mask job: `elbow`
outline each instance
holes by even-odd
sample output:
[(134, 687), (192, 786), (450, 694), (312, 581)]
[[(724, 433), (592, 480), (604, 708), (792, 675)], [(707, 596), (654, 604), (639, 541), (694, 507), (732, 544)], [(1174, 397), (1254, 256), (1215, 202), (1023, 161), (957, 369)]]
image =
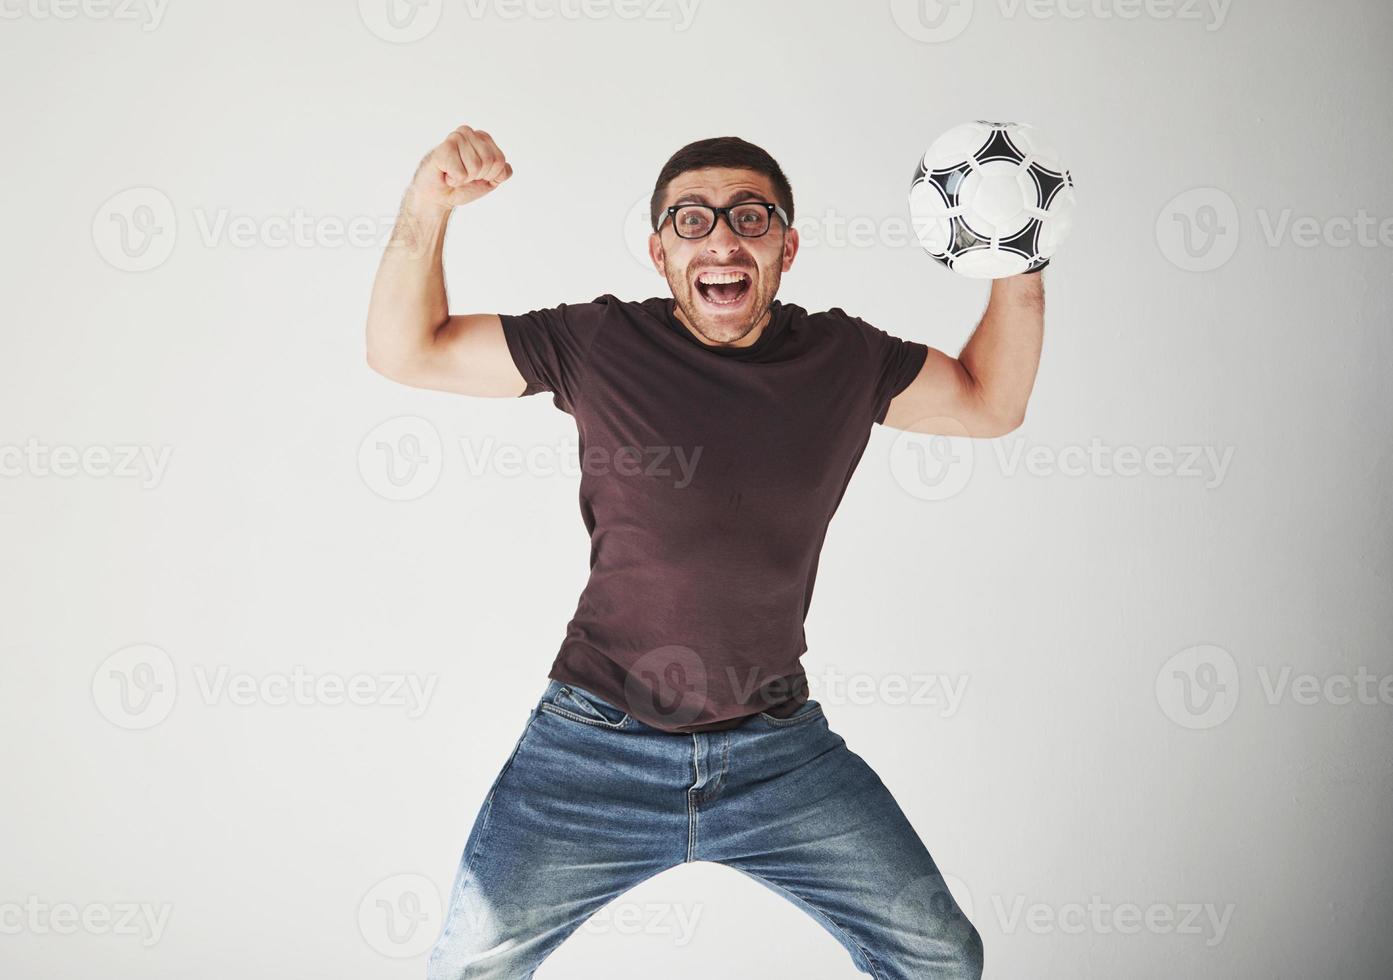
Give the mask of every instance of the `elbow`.
[(411, 384), (410, 377), (419, 373), (434, 358), (434, 343), (440, 331), (440, 326), (408, 330), (395, 323), (379, 323), (370, 319), (366, 332), (365, 355), (367, 366), (377, 374), (400, 383)]
[(969, 435), (976, 438), (996, 438), (1010, 434), (1020, 428), (1024, 421), (1029, 394), (1029, 388), (1022, 392), (1003, 391), (995, 389), (988, 389), (974, 378), (969, 372), (968, 377), (971, 384), (971, 393), (963, 402), (972, 420)]
[(366, 339), (365, 356), (367, 366), (376, 373), (391, 380), (401, 381), (412, 363), (419, 359), (399, 340), (397, 335), (369, 328)]
[(979, 438), (998, 438), (1006, 436), (1019, 429), (1024, 422), (1025, 412), (1023, 408), (1016, 412), (996, 413), (981, 420), (978, 426), (978, 432), (973, 434)]
[(401, 356), (386, 352), (370, 344), (366, 349), (365, 361), (370, 370), (387, 379), (401, 383), (405, 383), (406, 371), (406, 362)]
[(1000, 435), (1004, 436), (1016, 431), (1023, 425), (1025, 418), (1025, 411), (1023, 407), (1020, 411), (1011, 414), (1002, 419)]
[(369, 369), (380, 375), (390, 376), (388, 369), (389, 359), (386, 354), (384, 342), (384, 331), (371, 316), (368, 321), (365, 333), (365, 344), (364, 351), (366, 363)]
[(365, 360), (369, 369), (378, 374), (388, 378), (392, 378), (393, 372), (389, 362), (380, 352), (369, 346), (366, 350)]
[(973, 423), (971, 435), (978, 438), (998, 438), (1016, 431), (1023, 424), (1026, 411), (1026, 401), (1015, 398), (989, 398), (979, 388), (979, 396), (976, 400), (972, 414)]

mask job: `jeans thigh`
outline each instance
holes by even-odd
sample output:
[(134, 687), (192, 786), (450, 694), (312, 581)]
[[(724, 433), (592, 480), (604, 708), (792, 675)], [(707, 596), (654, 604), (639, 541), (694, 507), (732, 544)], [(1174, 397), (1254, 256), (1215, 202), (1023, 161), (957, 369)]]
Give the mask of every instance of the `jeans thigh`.
[(703, 857), (735, 868), (778, 893), (808, 913), (848, 950), (857, 968), (881, 978), (922, 977), (976, 977), (983, 961), (980, 935), (954, 899), (935, 861), (888, 788), (869, 764), (821, 719), (784, 727), (751, 726), (732, 748), (732, 782), (703, 815)]
[(548, 684), (548, 694), (535, 706), (515, 747), (495, 779), (474, 820), (449, 897), (444, 925), (429, 958), (429, 978), (525, 977), (593, 913), (634, 885), (681, 861), (685, 814), (663, 806), (665, 795), (647, 777), (657, 767), (644, 764), (644, 754), (631, 735), (597, 724), (568, 700), (561, 711), (546, 710), (557, 690)]

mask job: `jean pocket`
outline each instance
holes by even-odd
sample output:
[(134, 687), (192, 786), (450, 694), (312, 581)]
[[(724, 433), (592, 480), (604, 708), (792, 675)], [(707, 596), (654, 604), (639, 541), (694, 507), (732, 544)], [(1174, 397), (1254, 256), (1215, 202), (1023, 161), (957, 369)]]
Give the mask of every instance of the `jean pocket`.
[(629, 714), (592, 693), (566, 683), (558, 688), (550, 699), (543, 701), (541, 707), (544, 711), (576, 721), (601, 727), (616, 728), (624, 727), (629, 721)]
[(765, 712), (759, 712), (758, 716), (769, 724), (779, 727), (783, 727), (803, 723), (822, 716), (822, 705), (816, 699), (809, 699), (797, 708), (792, 715), (781, 718)]

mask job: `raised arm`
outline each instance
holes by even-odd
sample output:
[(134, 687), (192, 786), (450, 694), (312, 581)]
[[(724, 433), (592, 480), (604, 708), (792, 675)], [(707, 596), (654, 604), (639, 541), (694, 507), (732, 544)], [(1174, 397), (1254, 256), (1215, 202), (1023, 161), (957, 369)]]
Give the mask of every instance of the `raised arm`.
[(442, 266), (443, 245), (447, 225), (454, 208), (485, 196), (512, 176), (512, 168), (487, 132), (462, 125), (423, 158), (403, 198), (391, 239), (385, 250), (373, 286), (366, 327), (367, 364), (379, 374), (409, 386), (486, 397), (516, 397), (526, 385), (506, 346), (500, 320), (495, 313), (450, 316)]
[(915, 379), (891, 400), (884, 424), (909, 431), (986, 438), (1004, 435), (1019, 427), (1023, 420), (1039, 364), (1043, 333), (1044, 295), (1040, 272), (993, 280), (989, 303), (980, 323), (956, 359), (932, 347)]

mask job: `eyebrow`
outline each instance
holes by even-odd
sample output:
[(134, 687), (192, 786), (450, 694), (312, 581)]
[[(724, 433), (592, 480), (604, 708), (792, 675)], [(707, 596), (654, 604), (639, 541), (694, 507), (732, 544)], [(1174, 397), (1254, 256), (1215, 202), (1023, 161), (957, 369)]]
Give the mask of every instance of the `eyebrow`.
[[(673, 202), (673, 206), (686, 203), (694, 203), (715, 206), (704, 194), (685, 194)], [(728, 203), (733, 204), (748, 200), (758, 200), (763, 201), (763, 195), (750, 190), (743, 190), (735, 193)]]

